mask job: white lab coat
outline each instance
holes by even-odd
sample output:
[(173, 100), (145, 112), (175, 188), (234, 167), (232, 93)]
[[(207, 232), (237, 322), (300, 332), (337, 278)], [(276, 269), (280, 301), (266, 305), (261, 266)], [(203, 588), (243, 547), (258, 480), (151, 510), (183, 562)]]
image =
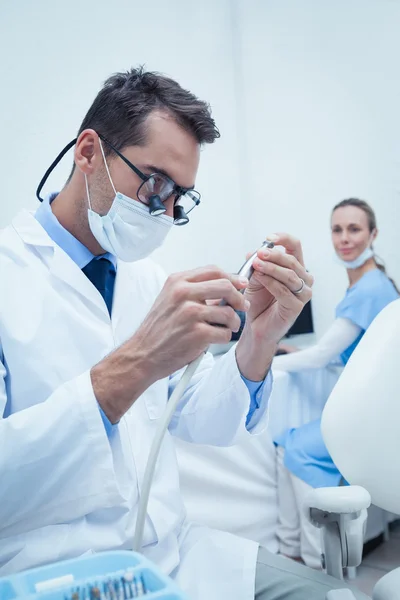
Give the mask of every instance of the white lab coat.
[[(132, 545), (139, 496), (149, 450), (157, 423), (165, 408), (168, 396), (180, 377), (180, 373), (153, 384), (124, 416), (109, 439), (106, 434), (91, 384), (90, 368), (129, 337), (137, 329), (163, 285), (164, 276), (151, 260), (118, 264), (111, 322), (103, 299), (79, 268), (49, 237), (31, 213), (24, 211), (0, 235), (0, 357), (0, 413), (7, 417), (0, 421), (0, 576), (45, 563), (109, 549), (130, 549)], [(178, 471), (173, 441), (167, 432), (160, 455), (150, 498), (144, 541), (144, 554), (174, 576), (193, 600), (249, 600), (253, 598), (257, 544), (230, 534), (188, 524), (180, 494)], [(231, 445), (247, 434), (245, 421), (249, 406), (249, 393), (239, 374), (232, 351), (214, 366), (210, 355), (203, 361), (180, 405), (169, 431), (184, 440), (217, 445)], [(265, 397), (250, 426), (252, 434), (261, 432), (265, 425)]]

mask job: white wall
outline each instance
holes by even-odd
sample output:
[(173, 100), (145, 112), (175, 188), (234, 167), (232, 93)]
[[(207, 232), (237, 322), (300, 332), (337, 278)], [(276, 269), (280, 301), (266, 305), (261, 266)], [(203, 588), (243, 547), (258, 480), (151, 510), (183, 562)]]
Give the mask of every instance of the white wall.
[(331, 208), (342, 198), (357, 196), (369, 201), (376, 210), (380, 234), (376, 247), (386, 262), (389, 270), (400, 284), (400, 252), (398, 238), (400, 219), (400, 68), (400, 2), (385, 0), (337, 0), (330, 2), (315, 0), (241, 0), (236, 4), (240, 31), (243, 83), (245, 166), (249, 176), (245, 201), (249, 215), (246, 237), (248, 247), (270, 230), (289, 230), (303, 239), (307, 265), (315, 275), (314, 312), (318, 334), (327, 328), (333, 317), (335, 305), (344, 292), (346, 281), (343, 268), (335, 265), (330, 243), (329, 220)]
[[(165, 72), (211, 103), (223, 137), (204, 151), (198, 183), (204, 201), (186, 228), (177, 228), (158, 258), (169, 272), (215, 261), (228, 269), (237, 269), (245, 251), (258, 245), (265, 234), (277, 230), (289, 230), (303, 239), (307, 264), (317, 278), (314, 301), (317, 332), (325, 330), (332, 318), (334, 306), (344, 291), (345, 275), (333, 262), (329, 236), (329, 212), (335, 202), (352, 194), (369, 200), (376, 209), (381, 233), (377, 247), (400, 284), (400, 255), (398, 240), (400, 173), (400, 82), (398, 62), (400, 55), (400, 0), (209, 0), (153, 0), (151, 6), (130, 0), (72, 0), (56, 2), (49, 0), (0, 2), (0, 55), (3, 61), (0, 101), (2, 195), (0, 199), (0, 226), (7, 224), (20, 207), (35, 207), (34, 190), (45, 169), (65, 143), (73, 138), (83, 116), (105, 78), (112, 72), (145, 62), (148, 68)], [(47, 189), (60, 188), (71, 167), (67, 158), (48, 183)]]
[[(154, 0), (151, 4), (126, 0), (72, 0), (55, 2), (51, 0), (21, 0), (0, 3), (0, 54), (3, 58), (0, 104), (1, 132), (0, 160), (2, 175), (2, 197), (0, 201), (0, 226), (5, 225), (20, 208), (36, 206), (34, 197), (36, 186), (47, 167), (64, 145), (74, 137), (84, 115), (106, 77), (114, 72), (145, 63), (148, 68), (168, 73), (200, 97), (210, 102), (223, 137), (204, 151), (197, 186), (203, 197), (203, 202), (194, 215), (190, 225), (176, 229), (158, 257), (167, 270), (178, 270), (215, 262), (232, 271), (242, 259), (244, 251), (240, 219), (240, 198), (237, 186), (237, 145), (235, 124), (234, 75), (229, 0), (205, 0), (201, 2), (180, 0)], [(71, 159), (66, 158), (47, 186), (47, 190), (56, 189), (62, 185), (70, 170)]]

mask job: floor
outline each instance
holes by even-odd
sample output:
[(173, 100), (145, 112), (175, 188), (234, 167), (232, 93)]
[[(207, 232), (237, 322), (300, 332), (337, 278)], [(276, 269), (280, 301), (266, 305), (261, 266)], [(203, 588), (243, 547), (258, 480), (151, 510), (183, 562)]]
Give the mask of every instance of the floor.
[(356, 580), (350, 583), (362, 591), (370, 595), (376, 582), (383, 576), (392, 569), (400, 567), (400, 521), (390, 527), (391, 528), (389, 541), (382, 544), (365, 557), (362, 564), (357, 570), (357, 576)]

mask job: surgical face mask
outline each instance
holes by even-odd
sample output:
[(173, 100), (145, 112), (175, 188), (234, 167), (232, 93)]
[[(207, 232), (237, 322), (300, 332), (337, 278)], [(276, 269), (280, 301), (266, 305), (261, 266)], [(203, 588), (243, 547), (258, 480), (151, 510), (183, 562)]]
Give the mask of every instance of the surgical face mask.
[(355, 259), (351, 261), (346, 261), (335, 255), (336, 260), (339, 264), (347, 269), (356, 269), (362, 266), (369, 259), (374, 257), (373, 249), (368, 245), (367, 248)]
[(85, 174), (85, 181), (89, 207), (88, 212), (88, 222), (92, 233), (101, 247), (123, 261), (130, 262), (142, 259), (148, 256), (163, 243), (174, 222), (172, 217), (164, 215), (154, 216), (150, 215), (148, 208), (139, 202), (116, 191), (110, 175), (100, 139), (99, 141), (105, 165), (110, 182), (115, 193), (114, 199), (110, 209), (106, 215), (100, 215), (92, 210), (88, 182)]

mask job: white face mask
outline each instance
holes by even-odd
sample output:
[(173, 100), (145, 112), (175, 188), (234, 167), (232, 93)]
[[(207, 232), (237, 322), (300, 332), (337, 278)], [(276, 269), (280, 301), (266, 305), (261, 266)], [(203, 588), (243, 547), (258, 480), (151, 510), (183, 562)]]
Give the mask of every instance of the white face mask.
[(163, 243), (174, 222), (173, 218), (165, 215), (154, 216), (150, 215), (148, 207), (137, 201), (117, 192), (111, 178), (101, 142), (99, 139), (101, 150), (110, 182), (115, 193), (115, 197), (110, 209), (106, 215), (102, 216), (92, 210), (87, 178), (85, 173), (85, 180), (89, 207), (88, 212), (88, 222), (92, 233), (101, 247), (123, 261), (130, 262), (142, 259), (148, 256)]
[(347, 269), (356, 269), (362, 266), (369, 259), (374, 257), (373, 249), (368, 245), (367, 248), (355, 259), (351, 261), (346, 261), (342, 259), (336, 255), (336, 260), (339, 264)]

